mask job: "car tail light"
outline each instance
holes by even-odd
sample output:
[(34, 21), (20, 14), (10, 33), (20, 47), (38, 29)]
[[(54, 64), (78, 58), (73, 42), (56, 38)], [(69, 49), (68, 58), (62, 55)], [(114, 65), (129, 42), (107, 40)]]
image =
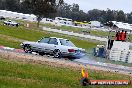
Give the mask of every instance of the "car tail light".
[(69, 52), (75, 52), (75, 50), (73, 49), (68, 49)]

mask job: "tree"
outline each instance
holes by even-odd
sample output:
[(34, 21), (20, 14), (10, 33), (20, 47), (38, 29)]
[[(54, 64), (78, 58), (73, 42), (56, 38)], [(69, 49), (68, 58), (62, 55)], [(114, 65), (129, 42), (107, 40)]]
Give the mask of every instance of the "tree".
[(71, 15), (72, 11), (71, 10), (72, 6), (67, 4), (68, 3), (64, 3), (64, 4), (60, 6), (58, 10), (58, 14), (57, 15), (61, 17), (68, 18), (72, 18)]
[(99, 19), (101, 15), (101, 10), (95, 9), (91, 10), (89, 10), (87, 14), (89, 15), (91, 21), (92, 20), (99, 20)]
[(24, 0), (26, 1), (22, 2), (21, 1), (20, 8), (21, 13), (30, 14), (32, 14), (31, 6), (28, 4), (30, 4), (29, 0)]
[(63, 3), (63, 0), (25, 0), (24, 2), (28, 3), (29, 7), (30, 7), (33, 14), (37, 16), (37, 21), (38, 21), (37, 25), (39, 28), (39, 24), (41, 20), (45, 17), (53, 17), (53, 13), (56, 13), (57, 12), (57, 8)]
[(105, 23), (109, 21), (120, 21), (125, 22), (132, 23), (132, 13), (129, 13), (125, 14), (121, 9), (120, 11), (116, 10), (109, 10), (111, 9), (104, 10), (92, 9), (94, 10), (89, 10), (88, 13), (85, 13), (82, 9), (81, 11), (78, 4), (76, 4), (70, 5), (66, 3), (65, 2), (62, 6), (63, 0), (0, 0), (0, 9), (13, 11), (23, 13), (29, 14), (33, 14), (37, 16), (37, 21), (38, 21), (37, 25), (39, 26), (40, 21), (45, 17), (52, 17), (59, 16), (61, 17), (73, 19), (73, 21), (77, 20), (78, 21), (86, 21), (95, 20), (99, 21), (103, 23)]
[(132, 24), (132, 12), (129, 14), (127, 14), (127, 22), (131, 24)]
[(19, 10), (20, 1), (18, 0), (5, 0), (5, 9), (11, 11), (18, 12)]
[(80, 8), (79, 10), (79, 5), (77, 4), (73, 4), (72, 11), (75, 12), (79, 12)]
[(117, 13), (117, 19), (115, 20), (125, 22), (126, 21), (126, 17), (125, 13), (121, 10)]
[(5, 1), (4, 0), (0, 0), (0, 9), (5, 9)]
[(107, 9), (105, 17), (106, 22), (110, 21), (114, 21), (116, 17), (116, 14), (114, 10)]

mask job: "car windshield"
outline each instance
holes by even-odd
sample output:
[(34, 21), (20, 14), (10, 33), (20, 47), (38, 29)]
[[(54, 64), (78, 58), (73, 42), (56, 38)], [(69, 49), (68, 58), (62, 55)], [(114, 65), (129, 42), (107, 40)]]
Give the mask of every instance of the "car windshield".
[(75, 46), (71, 41), (63, 39), (60, 39), (61, 46), (62, 45), (66, 46), (70, 46), (75, 47)]
[(50, 38), (43, 38), (38, 42), (41, 43), (48, 43), (48, 42)]

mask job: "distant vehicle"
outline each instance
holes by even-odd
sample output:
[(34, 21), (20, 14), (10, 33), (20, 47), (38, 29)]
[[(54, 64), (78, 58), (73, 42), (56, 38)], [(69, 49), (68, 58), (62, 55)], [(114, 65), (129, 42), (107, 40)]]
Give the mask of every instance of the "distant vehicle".
[(73, 21), (72, 23), (73, 20), (71, 19), (59, 17), (56, 17), (55, 20), (56, 23), (59, 23), (63, 25), (73, 25)]
[(0, 16), (0, 20), (4, 20), (6, 19), (2, 16)]
[(85, 50), (81, 48), (76, 47), (72, 42), (67, 39), (52, 37), (48, 37), (44, 38), (41, 38), (43, 39), (36, 41), (38, 42), (25, 42), (21, 43), (21, 47), (23, 48), (26, 53), (36, 52), (40, 54), (41, 55), (48, 54), (52, 55), (56, 58), (67, 57), (74, 58), (78, 58), (78, 59), (84, 56), (85, 54)]
[(22, 17), (23, 20), (24, 18), (24, 20), (28, 18), (24, 17)]
[(94, 27), (98, 28), (102, 27), (101, 24), (101, 22), (97, 21), (90, 21), (91, 26)]
[(16, 26), (17, 28), (19, 25), (20, 24), (14, 21), (8, 20), (6, 20), (8, 21), (4, 21), (4, 25)]

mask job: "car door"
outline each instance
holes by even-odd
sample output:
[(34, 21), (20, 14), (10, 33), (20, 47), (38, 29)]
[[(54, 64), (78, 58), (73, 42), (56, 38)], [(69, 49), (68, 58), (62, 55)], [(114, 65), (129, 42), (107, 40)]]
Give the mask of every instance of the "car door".
[(38, 50), (43, 52), (47, 52), (48, 43), (50, 39), (51, 38), (45, 38), (41, 39), (38, 43)]
[(50, 39), (48, 43), (47, 49), (49, 53), (53, 53), (53, 51), (57, 48), (58, 44), (58, 42), (56, 38), (50, 38)]

